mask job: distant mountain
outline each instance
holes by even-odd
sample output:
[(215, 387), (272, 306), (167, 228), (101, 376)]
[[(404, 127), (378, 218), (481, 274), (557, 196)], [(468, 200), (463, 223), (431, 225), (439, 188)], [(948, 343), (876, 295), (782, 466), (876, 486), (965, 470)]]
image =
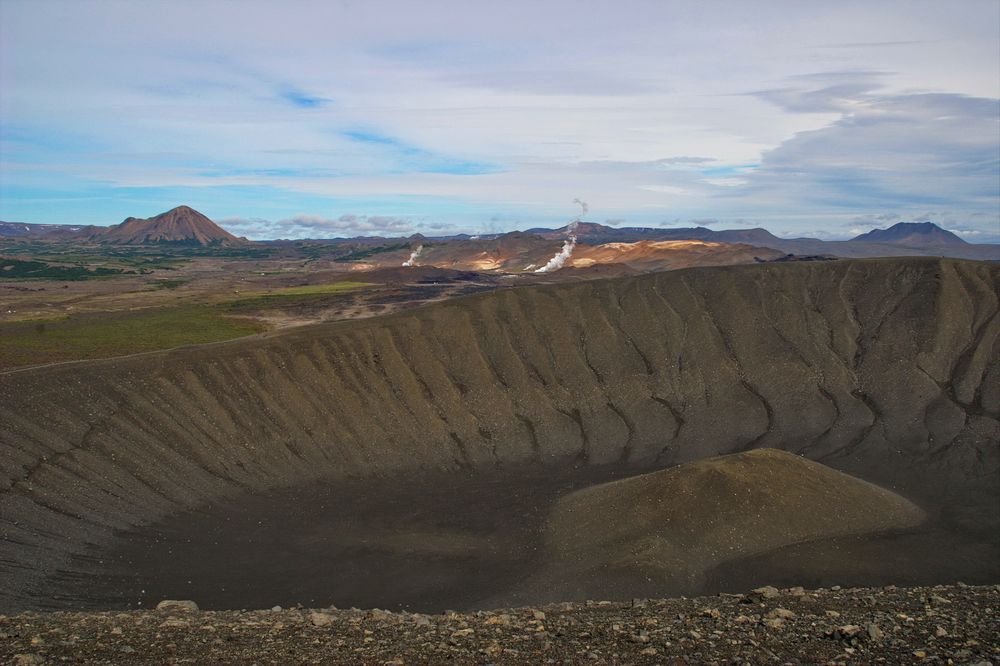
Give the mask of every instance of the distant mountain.
[(762, 228), (752, 228), (750, 229), (737, 229), (714, 231), (710, 231), (710, 238), (704, 239), (717, 242), (738, 243), (743, 243), (765, 247), (772, 247), (782, 242), (782, 240), (767, 230)]
[(0, 237), (13, 238), (34, 239), (38, 238), (55, 239), (71, 238), (83, 233), (87, 233), (98, 229), (97, 227), (76, 225), (19, 223), (5, 222), (0, 222)]
[(145, 219), (129, 217), (120, 224), (93, 233), (88, 240), (105, 243), (120, 244), (154, 244), (163, 243), (211, 246), (248, 243), (246, 239), (239, 238), (223, 229), (203, 214), (187, 206), (182, 205), (151, 218)]
[(771, 248), (782, 240), (762, 228), (715, 231), (706, 227), (673, 228), (629, 227), (616, 228), (595, 223), (577, 222), (574, 229), (571, 224), (554, 230), (541, 228), (529, 229), (526, 233), (533, 234), (549, 239), (561, 239), (573, 234), (579, 242), (584, 244), (629, 243), (647, 240), (652, 241), (695, 240), (710, 242), (733, 243), (742, 243)]
[(914, 247), (922, 247), (930, 245), (968, 245), (965, 241), (953, 233), (943, 229), (935, 224), (929, 222), (917, 223), (902, 222), (885, 229), (875, 229), (851, 239), (852, 242), (886, 243)]
[[(899, 256), (945, 256), (981, 260), (1000, 260), (1000, 245), (969, 243), (932, 223), (899, 223), (888, 229), (872, 231), (847, 241), (824, 241), (812, 238), (781, 238), (762, 228), (717, 230), (701, 227), (678, 228), (616, 227), (580, 222), (573, 231), (579, 244), (596, 245), (611, 243), (633, 243), (643, 241), (671, 241), (694, 240), (719, 243), (744, 244), (801, 256), (834, 256), (848, 258)], [(533, 228), (526, 232), (551, 240), (567, 238), (571, 231), (568, 225), (557, 229)]]
[[(611, 242), (635, 242), (641, 240), (673, 240), (673, 236), (663, 235), (666, 230), (657, 228), (631, 227), (616, 228), (595, 223), (578, 222), (573, 225), (567, 225), (557, 229), (539, 228), (529, 229), (522, 233), (543, 237), (550, 240), (565, 239), (570, 235), (575, 236), (580, 243), (591, 244), (601, 244)], [(687, 235), (684, 239), (691, 239), (695, 237)]]
[[(407, 238), (388, 238), (377, 236), (264, 242), (278, 247), (303, 243), (347, 247), (366, 259), (361, 263), (376, 265), (402, 264), (418, 245), (424, 245), (417, 263), (464, 270), (527, 270), (526, 266), (547, 262), (571, 235), (576, 238), (577, 248), (574, 256), (581, 259), (586, 255), (586, 248), (618, 243), (693, 241), (751, 246), (762, 249), (757, 258), (773, 262), (772, 250), (799, 260), (805, 257), (834, 257), (851, 258), (902, 256), (941, 256), (980, 260), (1000, 261), (1000, 245), (968, 242), (932, 223), (899, 223), (887, 229), (877, 229), (846, 241), (825, 241), (813, 238), (781, 238), (762, 228), (716, 230), (705, 227), (615, 227), (589, 222), (578, 221), (558, 228), (539, 228), (503, 233), (426, 237), (418, 232)], [(33, 242), (42, 241), (126, 244), (173, 244), (185, 246), (223, 247), (251, 242), (225, 231), (204, 215), (185, 205), (149, 219), (129, 218), (114, 227), (0, 222), (0, 240)], [(341, 252), (339, 262), (349, 256)]]

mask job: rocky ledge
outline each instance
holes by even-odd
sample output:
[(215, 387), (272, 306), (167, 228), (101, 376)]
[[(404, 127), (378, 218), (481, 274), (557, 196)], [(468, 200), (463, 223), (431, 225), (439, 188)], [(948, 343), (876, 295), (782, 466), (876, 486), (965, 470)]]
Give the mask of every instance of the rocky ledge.
[(193, 602), (165, 602), (153, 611), (25, 613), (0, 617), (0, 659), (13, 664), (70, 663), (159, 664), (169, 663), (308, 664), (528, 664), (866, 664), (873, 663), (1000, 664), (1000, 586), (957, 585), (914, 588), (834, 588), (816, 590), (761, 588), (747, 594), (694, 598), (572, 603), (469, 613), (422, 614), (352, 609), (274, 609), (261, 611), (199, 611)]

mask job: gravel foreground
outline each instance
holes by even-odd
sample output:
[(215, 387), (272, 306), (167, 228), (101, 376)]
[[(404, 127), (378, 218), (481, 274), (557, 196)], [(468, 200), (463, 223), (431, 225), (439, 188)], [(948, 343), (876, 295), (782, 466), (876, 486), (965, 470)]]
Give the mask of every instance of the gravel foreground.
[(191, 602), (164, 602), (157, 611), (25, 613), (0, 617), (0, 660), (13, 664), (73, 663), (154, 664), (602, 664), (929, 664), (1000, 665), (1000, 586), (959, 585), (914, 588), (784, 589), (765, 587), (743, 595), (725, 594), (711, 597), (555, 604), (529, 608), (431, 615), (355, 609), (276, 609), (259, 611), (198, 611)]

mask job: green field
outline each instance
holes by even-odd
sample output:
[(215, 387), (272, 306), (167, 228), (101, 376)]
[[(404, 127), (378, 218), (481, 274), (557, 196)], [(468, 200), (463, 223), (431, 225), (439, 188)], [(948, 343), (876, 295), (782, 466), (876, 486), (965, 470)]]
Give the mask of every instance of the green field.
[(82, 315), (61, 319), (0, 323), (0, 368), (7, 368), (63, 361), (109, 357), (171, 348), (183, 345), (215, 342), (253, 334), (265, 329), (262, 324), (226, 316), (216, 306), (192, 305), (177, 307)]
[[(208, 257), (264, 260), (279, 254), (282, 249), (268, 246), (198, 246), (162, 244), (137, 246), (91, 245), (74, 242), (30, 241), (11, 239), (0, 239), (0, 261), (13, 266), (5, 272), (0, 270), (0, 279), (42, 279), (75, 280), (129, 273), (146, 273), (154, 269), (173, 270), (195, 258)], [(17, 264), (39, 262), (50, 266), (21, 266)], [(26, 274), (27, 268), (35, 272), (42, 270), (44, 274)]]
[(260, 310), (275, 307), (285, 307), (309, 304), (330, 295), (346, 292), (369, 286), (369, 283), (344, 281), (327, 284), (305, 285), (280, 289), (265, 293), (257, 293), (227, 303), (226, 307), (233, 312)]
[(70, 281), (74, 281), (114, 276), (126, 273), (135, 274), (134, 270), (127, 271), (119, 268), (109, 268), (101, 266), (89, 267), (82, 265), (67, 266), (32, 260), (24, 260), (0, 257), (0, 279), (36, 279)]
[(334, 259), (335, 262), (350, 262), (368, 258), (375, 255), (383, 253), (406, 249), (410, 249), (410, 243), (405, 243), (357, 249), (347, 254)]
[[(231, 315), (246, 312), (256, 312), (272, 308), (307, 305), (332, 294), (342, 293), (370, 286), (366, 283), (345, 281), (328, 284), (306, 285), (280, 289), (267, 293), (253, 294), (241, 299), (214, 304), (205, 304), (99, 313), (88, 313), (60, 319), (35, 320), (0, 323), (0, 369), (64, 361), (110, 357), (172, 348), (183, 345), (216, 342), (253, 334), (266, 329), (264, 324)], [(176, 280), (159, 283), (156, 288), (169, 289), (179, 287), (184, 281)]]

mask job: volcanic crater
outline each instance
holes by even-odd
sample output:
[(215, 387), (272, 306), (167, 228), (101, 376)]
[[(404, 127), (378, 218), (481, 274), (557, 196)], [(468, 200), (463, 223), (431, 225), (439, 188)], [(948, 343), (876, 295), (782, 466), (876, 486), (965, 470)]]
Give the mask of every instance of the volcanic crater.
[(204, 608), (252, 608), (300, 604), (441, 610), (591, 598), (651, 597), (745, 589), (758, 584), (916, 584), (996, 582), (1000, 573), (1000, 266), (983, 262), (912, 258), (698, 268), (630, 277), (499, 290), (372, 319), (318, 325), (229, 342), (105, 360), (59, 364), (0, 373), (0, 610), (146, 607), (163, 598), (193, 598)]

